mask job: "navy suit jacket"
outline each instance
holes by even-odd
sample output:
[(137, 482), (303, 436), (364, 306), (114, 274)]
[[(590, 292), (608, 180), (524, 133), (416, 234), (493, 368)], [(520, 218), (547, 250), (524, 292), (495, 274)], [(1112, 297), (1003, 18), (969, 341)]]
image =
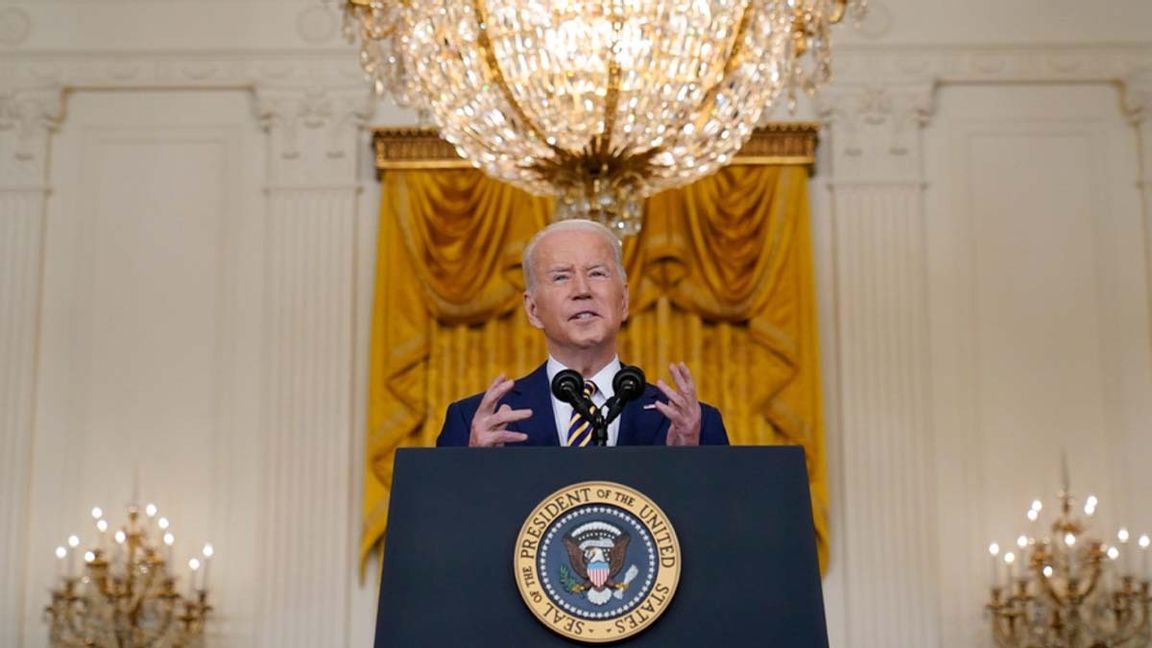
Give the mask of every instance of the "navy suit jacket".
[[(533, 413), (529, 419), (508, 424), (507, 430), (525, 433), (529, 437), (525, 441), (506, 445), (513, 446), (559, 446), (559, 441), (545, 363), (530, 374), (517, 380), (512, 389), (499, 401), (513, 409), (531, 409)], [(657, 409), (643, 407), (657, 401), (666, 402), (663, 392), (648, 383), (642, 395), (626, 405), (621, 414), (617, 445), (665, 445), (670, 422)], [(442, 430), (437, 439), (437, 446), (468, 446), (471, 422), (484, 394), (477, 394), (451, 404), (447, 410)], [(719, 410), (701, 402), (701, 445), (729, 445), (728, 437)]]

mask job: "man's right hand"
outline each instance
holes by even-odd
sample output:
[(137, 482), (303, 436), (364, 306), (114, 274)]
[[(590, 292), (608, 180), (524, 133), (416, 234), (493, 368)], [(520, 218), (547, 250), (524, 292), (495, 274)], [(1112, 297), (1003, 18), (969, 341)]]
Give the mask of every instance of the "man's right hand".
[(528, 437), (524, 433), (509, 431), (505, 428), (510, 423), (527, 419), (533, 414), (531, 409), (512, 410), (506, 403), (497, 409), (497, 404), (512, 388), (515, 382), (501, 374), (494, 381), (485, 392), (471, 423), (469, 442), (469, 447), (499, 447), (505, 444), (525, 441)]

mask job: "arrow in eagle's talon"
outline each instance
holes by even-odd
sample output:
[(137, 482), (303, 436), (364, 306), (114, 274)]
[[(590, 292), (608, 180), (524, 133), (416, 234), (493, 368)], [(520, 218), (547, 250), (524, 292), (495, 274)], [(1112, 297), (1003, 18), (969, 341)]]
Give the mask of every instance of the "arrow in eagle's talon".
[(615, 598), (622, 599), (623, 593), (629, 586), (632, 580), (635, 579), (638, 574), (638, 568), (634, 565), (630, 566), (625, 575), (623, 582), (615, 585), (616, 590), (613, 594)]

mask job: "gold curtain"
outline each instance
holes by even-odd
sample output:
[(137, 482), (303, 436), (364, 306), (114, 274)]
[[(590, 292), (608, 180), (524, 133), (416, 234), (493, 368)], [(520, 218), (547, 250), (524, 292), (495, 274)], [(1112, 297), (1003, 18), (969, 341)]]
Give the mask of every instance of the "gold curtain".
[[(720, 408), (733, 445), (800, 444), (806, 451), (821, 564), (827, 564), (827, 496), (806, 170), (803, 166), (731, 166), (684, 189), (661, 193), (648, 200), (643, 231), (623, 246), (632, 308), (619, 345), (621, 359), (671, 383), (667, 364), (683, 359), (694, 373), (701, 399)], [(548, 222), (552, 203), (491, 180), (474, 170), (388, 171), (383, 178), (370, 374), (362, 558), (377, 544), (385, 529), (394, 453), (399, 446), (433, 446), (448, 403), (484, 389), (498, 373), (517, 378), (539, 365), (547, 356), (542, 337), (523, 317), (520, 255), (527, 240)]]

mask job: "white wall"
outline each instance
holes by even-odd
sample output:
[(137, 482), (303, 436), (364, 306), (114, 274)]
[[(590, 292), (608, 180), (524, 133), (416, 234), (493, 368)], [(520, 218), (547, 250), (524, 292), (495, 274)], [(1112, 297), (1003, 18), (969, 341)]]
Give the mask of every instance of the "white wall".
[(1093, 492), (1107, 504), (1099, 515), (1099, 530), (1112, 532), (1121, 521), (1146, 531), (1152, 527), (1152, 509), (1142, 495), (1152, 485), (1147, 474), (1149, 404), (1148, 291), (1134, 131), (1117, 111), (1117, 90), (1109, 84), (1054, 84), (1035, 87), (948, 87), (939, 92), (939, 108), (925, 139), (927, 171), (935, 180), (927, 192), (930, 326), (932, 337), (934, 424), (941, 577), (961, 586), (944, 591), (945, 619), (958, 637), (980, 619), (977, 614), (961, 612), (963, 602), (981, 593), (988, 557), (975, 551), (994, 539), (1006, 544), (1027, 528), (1023, 513), (1032, 497), (1051, 496), (1060, 484), (1061, 454), (1066, 452), (1073, 490), (1082, 499)]
[(209, 539), (221, 552), (214, 569), (227, 617), (226, 632), (251, 635), (252, 599), (234, 594), (255, 579), (260, 496), (251, 468), (259, 465), (258, 410), (261, 312), (250, 301), (261, 287), (259, 170), (262, 157), (258, 129), (243, 124), (248, 100), (242, 91), (203, 92), (192, 101), (180, 90), (123, 93), (81, 92), (69, 98), (69, 116), (53, 141), (52, 194), (47, 211), (34, 446), (31, 465), (26, 600), (41, 602), (45, 579), (55, 567), (51, 550), (72, 532), (87, 542), (96, 540), (96, 531), (86, 512), (99, 504), (119, 523), (135, 486), (143, 499), (157, 503), (174, 524), (176, 559), (182, 564)]
[[(54, 569), (51, 551), (67, 534), (84, 528), (92, 505), (115, 511), (133, 495), (156, 500), (177, 524), (178, 555), (209, 539), (216, 545), (214, 646), (366, 646), (371, 642), (375, 604), (372, 583), (361, 586), (354, 570), (377, 197), (363, 123), (406, 124), (412, 117), (366, 95), (352, 49), (340, 41), (335, 3), (202, 0), (0, 2), (0, 512), (0, 646), (44, 646), (40, 609)], [(1102, 528), (1118, 521), (1152, 532), (1152, 508), (1136, 495), (1152, 488), (1152, 457), (1147, 233), (1152, 199), (1152, 7), (1142, 0), (1116, 1), (1107, 13), (1073, 3), (926, 3), (879, 1), (859, 33), (842, 32), (834, 85), (799, 115), (827, 121), (812, 189), (833, 503), (833, 562), (825, 584), (832, 645), (855, 648), (987, 646), (981, 613), (988, 541), (1014, 538), (1027, 503), (1058, 488), (1060, 453), (1067, 451), (1075, 490), (1103, 498)]]

